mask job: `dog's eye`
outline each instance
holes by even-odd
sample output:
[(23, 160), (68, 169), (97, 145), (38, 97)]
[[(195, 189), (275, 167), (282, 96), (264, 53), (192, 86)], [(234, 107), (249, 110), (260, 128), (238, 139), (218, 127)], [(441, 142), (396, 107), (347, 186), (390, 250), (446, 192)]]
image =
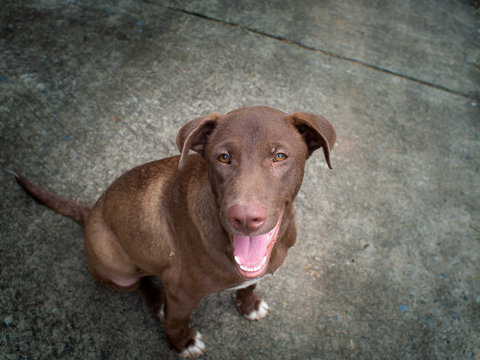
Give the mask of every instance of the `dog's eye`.
[(273, 161), (276, 162), (280, 162), (285, 160), (286, 158), (287, 160), (287, 155), (286, 155), (283, 153), (277, 153), (274, 157)]
[(229, 155), (224, 153), (224, 154), (219, 155), (216, 159), (222, 163), (226, 164), (230, 164), (231, 162), (230, 156)]

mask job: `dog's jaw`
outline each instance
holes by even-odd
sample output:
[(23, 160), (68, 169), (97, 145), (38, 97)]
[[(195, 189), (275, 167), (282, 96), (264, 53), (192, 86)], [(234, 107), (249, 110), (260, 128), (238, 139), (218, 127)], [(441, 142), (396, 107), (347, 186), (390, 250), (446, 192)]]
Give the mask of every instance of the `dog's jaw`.
[(272, 230), (264, 234), (253, 236), (236, 236), (230, 235), (231, 240), (234, 248), (234, 258), (237, 269), (241, 276), (248, 279), (254, 279), (263, 275), (264, 275), (268, 266), (272, 250), (277, 240), (280, 227), (282, 222), (283, 214), (283, 208), (277, 222), (277, 223)]

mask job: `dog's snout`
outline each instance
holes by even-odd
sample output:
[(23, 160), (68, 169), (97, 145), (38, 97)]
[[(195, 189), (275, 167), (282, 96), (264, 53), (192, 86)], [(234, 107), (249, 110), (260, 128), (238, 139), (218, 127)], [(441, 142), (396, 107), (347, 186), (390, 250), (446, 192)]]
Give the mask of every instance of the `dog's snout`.
[(230, 208), (227, 215), (230, 223), (235, 230), (240, 231), (246, 234), (253, 231), (258, 230), (264, 223), (266, 219), (266, 213), (264, 207), (258, 204), (246, 204), (244, 205), (235, 205)]

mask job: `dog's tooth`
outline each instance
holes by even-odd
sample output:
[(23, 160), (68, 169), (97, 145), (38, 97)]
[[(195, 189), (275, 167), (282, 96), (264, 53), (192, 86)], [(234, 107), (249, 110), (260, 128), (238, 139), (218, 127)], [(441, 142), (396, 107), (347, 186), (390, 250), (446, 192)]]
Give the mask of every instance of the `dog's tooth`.
[(234, 256), (234, 258), (237, 263), (237, 264), (241, 265), (240, 259), (236, 256)]
[(253, 272), (260, 270), (265, 264), (267, 259), (266, 255), (262, 260), (260, 264), (256, 266), (247, 266), (240, 263), (238, 257), (235, 257), (235, 261), (239, 264), (240, 269), (244, 271)]
[(249, 267), (245, 265), (240, 264), (240, 267), (242, 270), (250, 272), (255, 271), (254, 268)]
[(267, 258), (267, 256), (264, 256), (261, 262), (260, 267), (263, 267), (265, 265)]

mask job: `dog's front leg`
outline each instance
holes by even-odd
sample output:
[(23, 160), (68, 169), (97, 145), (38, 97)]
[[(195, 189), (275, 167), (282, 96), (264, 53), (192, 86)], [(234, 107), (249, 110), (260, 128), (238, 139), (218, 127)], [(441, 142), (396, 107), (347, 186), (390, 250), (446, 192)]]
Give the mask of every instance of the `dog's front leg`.
[(254, 291), (256, 284), (254, 284), (245, 288), (237, 290), (236, 299), (236, 305), (238, 309), (247, 319), (252, 320), (258, 320), (263, 318), (267, 316), (270, 309), (267, 303), (263, 299), (260, 295), (256, 294)]
[(189, 323), (191, 314), (200, 302), (201, 299), (192, 298), (187, 294), (180, 290), (173, 292), (165, 289), (164, 294), (165, 306), (163, 324), (164, 331), (170, 344), (177, 353), (183, 357), (196, 357), (202, 355), (206, 349), (199, 332), (190, 328)]

